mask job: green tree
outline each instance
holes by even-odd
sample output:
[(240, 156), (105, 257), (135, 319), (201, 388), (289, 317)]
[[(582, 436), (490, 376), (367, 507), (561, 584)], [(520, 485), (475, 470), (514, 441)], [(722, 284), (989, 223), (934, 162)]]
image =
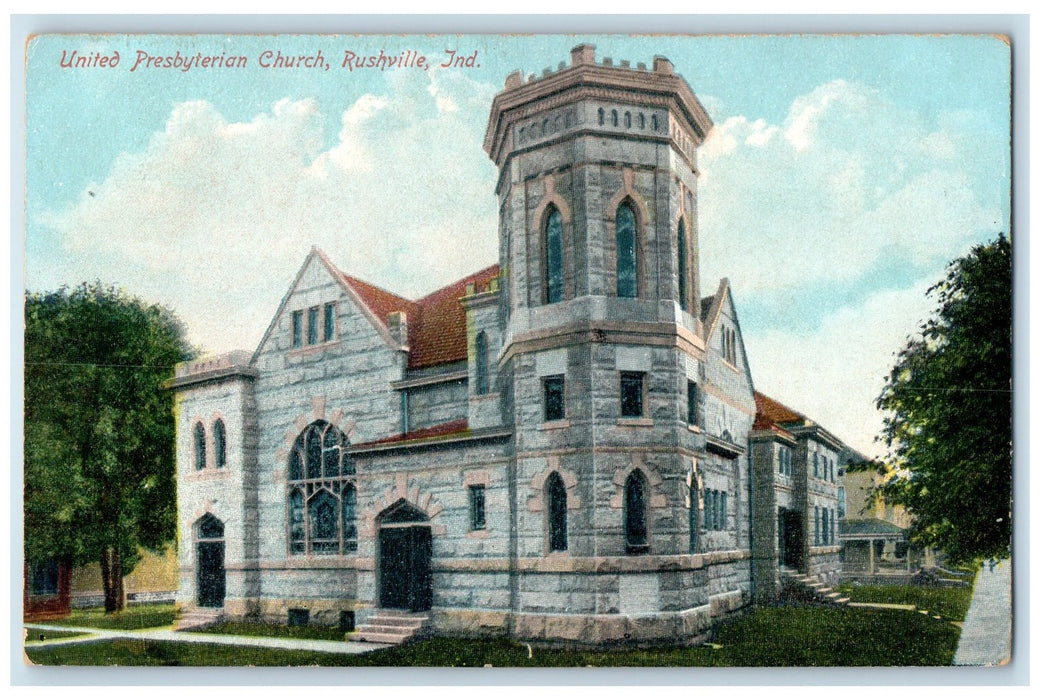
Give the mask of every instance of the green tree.
[(912, 338), (899, 354), (876, 405), (886, 413), (882, 437), (890, 452), (881, 471), (885, 479), (877, 489), (887, 504), (903, 505), (913, 517), (911, 536), (917, 543), (942, 549), (953, 563), (967, 563), (980, 558), (1008, 556), (1011, 536), (1012, 423), (1012, 252), (1010, 242), (1001, 234), (994, 242), (974, 247), (969, 254), (950, 263), (945, 278), (927, 291), (938, 301), (933, 317), (922, 323), (920, 335)]
[(124, 607), (123, 575), (135, 566), (140, 546), (158, 551), (174, 537), (176, 510), (173, 399), (159, 384), (173, 374), (173, 365), (192, 356), (181, 325), (168, 309), (145, 303), (117, 289), (96, 283), (48, 293), (28, 293), (25, 304), (25, 463), (24, 496), (26, 561), (33, 562), (54, 558), (76, 565), (96, 561), (102, 566), (106, 612)]

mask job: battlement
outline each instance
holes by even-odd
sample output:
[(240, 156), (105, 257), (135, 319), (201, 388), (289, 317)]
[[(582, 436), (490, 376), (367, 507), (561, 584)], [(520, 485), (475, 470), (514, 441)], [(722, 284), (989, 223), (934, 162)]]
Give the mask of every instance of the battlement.
[[(519, 69), (507, 75), (504, 88), (494, 99), (484, 142), (484, 149), (500, 167), (519, 140), (508, 137), (517, 122), (552, 111), (557, 112), (579, 102), (595, 101), (617, 105), (637, 105), (661, 111), (659, 128), (649, 130), (655, 138), (671, 138), (681, 141), (681, 146), (698, 147), (713, 126), (711, 119), (684, 79), (676, 73), (672, 62), (664, 56), (654, 56), (651, 69), (644, 63), (637, 63), (634, 68), (629, 60), (621, 60), (616, 64), (611, 56), (596, 60), (594, 45), (582, 44), (572, 48), (570, 65), (561, 61), (556, 69), (546, 68), (541, 75), (531, 74), (525, 78)], [(594, 125), (577, 113), (571, 113), (570, 124), (585, 129), (605, 125), (601, 123)], [(569, 121), (564, 114), (565, 127)]]
[[(603, 67), (646, 73), (648, 69), (645, 63), (639, 61), (633, 69), (629, 60), (622, 59), (616, 67), (611, 57), (605, 57), (597, 64), (595, 58), (595, 46), (590, 44), (581, 44), (571, 49), (571, 62), (569, 66), (563, 60), (559, 63), (555, 70), (550, 67), (544, 68), (541, 75), (531, 74), (525, 79), (521, 70), (516, 70), (508, 75), (505, 82), (505, 90), (513, 89), (525, 84), (530, 84), (577, 66), (588, 65), (599, 65)], [(652, 67), (652, 72), (668, 75), (674, 75), (674, 66), (670, 60), (662, 56), (654, 56)]]
[(210, 356), (176, 364), (174, 377), (164, 384), (165, 388), (174, 389), (209, 381), (235, 376), (254, 377), (258, 375), (257, 369), (251, 366), (252, 353), (242, 350), (235, 350), (220, 355)]

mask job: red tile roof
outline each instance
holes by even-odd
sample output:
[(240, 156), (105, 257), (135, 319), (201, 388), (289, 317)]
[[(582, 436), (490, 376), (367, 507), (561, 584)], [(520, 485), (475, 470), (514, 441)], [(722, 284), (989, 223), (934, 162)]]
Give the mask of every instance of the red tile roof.
[(775, 400), (757, 391), (753, 393), (756, 405), (756, 413), (753, 430), (762, 430), (777, 429), (784, 424), (796, 422), (804, 422), (806, 417)]
[(393, 293), (343, 273), (339, 273), (345, 282), (353, 288), (372, 313), (385, 323), (389, 314), (396, 311), (403, 311), (407, 314), (409, 347), (408, 369), (418, 369), (467, 360), (467, 347), (465, 311), (459, 300), (465, 295), (468, 284), (474, 284), (477, 292), (487, 291), (490, 279), (499, 276), (499, 265), (495, 264), (448, 285), (416, 301), (411, 301)]
[(370, 442), (353, 445), (353, 447), (364, 447), (398, 443), (437, 437), (444, 437), (465, 434), (468, 430), (468, 420), (464, 418), (438, 425), (412, 431), (383, 438)]
[(413, 302), (388, 291), (341, 272), (341, 276), (358, 294), (371, 311), (385, 323), (389, 314), (396, 311), (405, 311), (410, 319), (416, 312), (417, 305)]
[(474, 283), (476, 291), (486, 291), (490, 280), (499, 275), (499, 265), (496, 264), (453, 283), (424, 297), (417, 302), (420, 312), (414, 337), (411, 333), (411, 322), (409, 318), (411, 347), (408, 368), (413, 369), (466, 360), (467, 356), (466, 322), (464, 309), (458, 300), (466, 294), (467, 284)]

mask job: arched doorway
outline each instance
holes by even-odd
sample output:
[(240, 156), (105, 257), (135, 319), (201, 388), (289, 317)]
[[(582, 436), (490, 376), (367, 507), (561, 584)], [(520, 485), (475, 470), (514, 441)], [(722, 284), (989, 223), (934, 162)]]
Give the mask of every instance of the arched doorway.
[(223, 607), (226, 588), (226, 579), (224, 563), (225, 546), (224, 539), (224, 524), (211, 514), (206, 514), (195, 523), (196, 579), (196, 602), (199, 607)]
[(384, 511), (378, 518), (379, 530), (379, 605), (383, 608), (407, 609), (414, 612), (428, 610), (432, 605), (432, 576), (431, 567), (432, 547), (431, 530), (427, 515), (402, 499)]

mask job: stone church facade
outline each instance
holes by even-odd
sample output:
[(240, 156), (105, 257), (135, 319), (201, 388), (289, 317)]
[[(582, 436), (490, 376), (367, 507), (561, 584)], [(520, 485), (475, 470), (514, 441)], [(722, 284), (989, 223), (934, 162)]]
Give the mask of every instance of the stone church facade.
[(697, 148), (713, 126), (704, 108), (667, 59), (656, 57), (651, 67), (596, 60), (592, 46), (573, 48), (570, 65), (528, 80), (514, 72), (493, 101), (484, 147), (498, 168), (500, 262), (418, 300), (406, 299), (339, 270), (319, 249), (310, 251), (256, 350), (180, 365), (170, 385), (176, 401), (181, 608), (219, 608), (227, 616), (313, 624), (362, 623), (381, 609), (427, 610), (434, 630), (452, 634), (493, 634), (587, 644), (700, 638), (723, 616), (779, 594), (779, 543), (802, 552), (786, 563), (832, 576), (838, 569), (836, 551), (795, 533), (798, 507), (802, 534), (813, 526), (809, 509), (835, 500), (835, 490), (799, 467), (800, 493), (781, 469), (779, 445), (794, 447), (800, 464), (835, 456), (837, 439), (813, 428), (760, 419), (731, 289), (725, 279), (702, 297), (697, 220)]

